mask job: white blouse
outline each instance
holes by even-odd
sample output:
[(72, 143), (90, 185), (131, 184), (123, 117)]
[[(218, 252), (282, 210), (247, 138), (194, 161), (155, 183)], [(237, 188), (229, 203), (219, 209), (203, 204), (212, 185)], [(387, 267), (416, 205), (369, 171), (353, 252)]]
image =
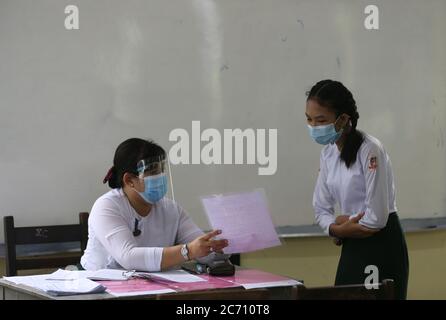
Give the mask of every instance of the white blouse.
[[(89, 237), (86, 249), (81, 259), (81, 265), (87, 270), (96, 270), (104, 268), (117, 268), (129, 270), (152, 271), (160, 271), (163, 248), (192, 241), (203, 233), (181, 207), (175, 201), (165, 198), (154, 204), (149, 215), (145, 217), (141, 217), (130, 204), (122, 189), (113, 189), (96, 200), (89, 216)], [(138, 237), (133, 235), (135, 220), (138, 219), (138, 229), (142, 231)]]
[(329, 234), (329, 226), (335, 222), (335, 204), (339, 205), (340, 213), (352, 217), (365, 211), (365, 215), (358, 223), (367, 227), (381, 229), (386, 226), (389, 213), (396, 212), (395, 189), (390, 159), (380, 141), (368, 134), (364, 134), (364, 141), (358, 151), (356, 162), (349, 168), (341, 161), (340, 154), (336, 144), (329, 144), (322, 149), (320, 160), (320, 169), (313, 197), (313, 204), (316, 220), (325, 233)]

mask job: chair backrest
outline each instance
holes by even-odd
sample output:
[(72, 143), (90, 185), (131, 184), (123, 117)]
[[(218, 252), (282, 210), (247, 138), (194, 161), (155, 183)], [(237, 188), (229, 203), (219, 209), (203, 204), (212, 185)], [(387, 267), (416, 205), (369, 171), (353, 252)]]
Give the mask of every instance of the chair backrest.
[[(66, 225), (44, 226), (15, 227), (13, 216), (6, 216), (3, 218), (4, 222), (4, 231), (6, 251), (6, 276), (16, 276), (18, 270), (23, 270), (64, 267), (71, 264), (77, 264), (86, 247), (88, 236), (88, 212), (81, 212), (79, 215), (79, 224)], [(17, 257), (16, 250), (16, 245), (59, 243), (65, 243), (68, 242), (80, 242), (80, 251), (73, 253), (63, 253), (52, 256), (47, 255), (37, 256)]]
[(241, 288), (233, 288), (235, 289), (230, 289), (210, 291), (194, 291), (178, 293), (170, 294), (162, 294), (158, 296), (157, 300), (265, 300), (269, 299), (270, 294), (268, 290), (264, 288), (246, 290)]
[(367, 289), (364, 284), (358, 285), (349, 285), (325, 287), (308, 288), (303, 285), (297, 286), (295, 296), (297, 300), (394, 300), (394, 280), (387, 279), (378, 284), (378, 288)]

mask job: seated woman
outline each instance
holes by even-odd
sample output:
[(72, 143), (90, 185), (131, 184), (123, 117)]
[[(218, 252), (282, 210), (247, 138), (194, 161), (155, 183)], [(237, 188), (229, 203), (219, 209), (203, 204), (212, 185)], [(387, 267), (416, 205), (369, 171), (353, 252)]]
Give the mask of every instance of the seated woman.
[(112, 190), (98, 198), (92, 208), (89, 218), (89, 237), (87, 247), (81, 259), (81, 266), (87, 270), (95, 270), (107, 268), (147, 271), (159, 271), (179, 265), (188, 260), (205, 257), (214, 252), (219, 252), (229, 244), (226, 239), (216, 240), (212, 239), (222, 231), (215, 230), (205, 234), (201, 231), (184, 210), (175, 202), (165, 197), (167, 190), (167, 178), (165, 170), (166, 154), (162, 147), (153, 142), (136, 138), (132, 138), (121, 143), (116, 150), (112, 167), (104, 179), (104, 183), (108, 182)]

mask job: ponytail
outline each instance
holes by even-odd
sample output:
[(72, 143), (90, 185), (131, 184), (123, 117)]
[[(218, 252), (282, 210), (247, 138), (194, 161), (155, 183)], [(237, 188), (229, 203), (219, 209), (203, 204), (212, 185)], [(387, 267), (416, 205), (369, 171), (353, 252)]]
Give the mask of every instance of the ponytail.
[(108, 182), (109, 187), (114, 189), (115, 188), (120, 188), (121, 186), (121, 184), (119, 182), (117, 177), (118, 177), (116, 168), (114, 166), (112, 167), (111, 167), (106, 175), (103, 180), (103, 184), (107, 183)]
[(341, 159), (345, 164), (348, 168), (356, 162), (357, 156), (358, 151), (364, 140), (364, 137), (362, 133), (356, 129), (356, 127), (359, 116), (358, 112), (356, 111), (353, 117), (350, 118), (351, 122), (351, 127), (350, 132), (347, 133), (343, 147), (341, 153)]

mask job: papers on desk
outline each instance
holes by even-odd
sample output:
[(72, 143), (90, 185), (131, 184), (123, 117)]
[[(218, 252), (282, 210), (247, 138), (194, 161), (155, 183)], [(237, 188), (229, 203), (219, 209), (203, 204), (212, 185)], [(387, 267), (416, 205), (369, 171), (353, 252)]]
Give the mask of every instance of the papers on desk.
[(46, 281), (54, 281), (58, 282), (57, 280), (73, 281), (80, 278), (88, 279), (97, 281), (105, 287), (108, 293), (118, 297), (159, 294), (177, 292), (169, 285), (178, 284), (187, 284), (192, 285), (198, 282), (202, 283), (207, 281), (206, 280), (182, 270), (172, 270), (161, 272), (140, 272), (112, 269), (103, 269), (95, 271), (69, 271), (60, 269), (52, 274), (46, 276)]
[(55, 296), (60, 296), (82, 294), (103, 293), (106, 289), (104, 286), (100, 284), (85, 278), (78, 278), (74, 280), (48, 280), (48, 275), (37, 275), (35, 276), (26, 276), (8, 277), (4, 277), (4, 279), (14, 283), (28, 286), (45, 292), (48, 294)]
[(55, 272), (47, 276), (46, 280), (76, 280), (81, 278), (100, 281), (125, 281), (134, 278), (150, 279), (156, 281), (168, 281), (172, 282), (185, 283), (206, 281), (199, 277), (191, 274), (183, 270), (172, 270), (160, 272), (142, 272), (130, 271), (115, 269), (103, 269), (95, 271), (69, 271), (60, 269)]
[[(183, 270), (177, 270), (155, 273), (143, 273), (156, 275), (149, 279), (131, 277), (124, 280), (110, 280), (92, 281), (86, 277), (98, 272), (80, 271), (73, 271), (59, 270), (52, 274), (29, 276), (4, 277), (4, 279), (18, 285), (24, 285), (41, 290), (51, 295), (58, 296), (62, 296), (80, 294), (100, 293), (106, 290), (109, 294), (120, 297), (125, 296), (151, 295), (158, 294), (202, 290), (210, 290), (228, 288), (244, 287), (245, 289), (288, 286), (292, 286), (298, 284), (296, 280), (262, 271), (251, 269), (236, 270), (235, 276), (223, 277), (216, 277), (208, 275), (192, 275)], [(100, 277), (116, 278), (118, 274), (122, 275), (123, 270), (100, 270)]]
[(281, 244), (271, 219), (266, 200), (263, 190), (259, 189), (251, 192), (237, 194), (217, 195), (202, 197), (201, 199), (212, 229), (222, 229), (221, 238), (228, 239), (229, 245), (222, 250), (226, 253), (240, 253), (249, 252), (271, 247), (277, 246)]
[[(110, 293), (119, 296), (125, 296), (134, 294), (156, 294), (163, 293), (174, 292), (176, 291), (161, 284), (164, 283), (184, 283), (205, 282), (206, 280), (182, 270), (173, 270), (162, 272), (140, 272), (112, 269), (103, 269), (95, 271), (70, 271), (60, 269), (51, 274), (31, 276), (4, 277), (4, 279), (16, 284), (25, 285), (45, 292), (50, 295), (57, 296), (84, 294), (101, 293), (107, 290)], [(136, 278), (153, 280), (149, 282), (130, 280)], [(110, 288), (107, 284), (110, 283)]]
[(81, 294), (89, 294), (100, 293), (105, 292), (106, 288), (102, 285), (91, 280), (82, 278), (77, 280), (61, 281), (46, 281), (44, 291), (51, 295), (59, 296)]

